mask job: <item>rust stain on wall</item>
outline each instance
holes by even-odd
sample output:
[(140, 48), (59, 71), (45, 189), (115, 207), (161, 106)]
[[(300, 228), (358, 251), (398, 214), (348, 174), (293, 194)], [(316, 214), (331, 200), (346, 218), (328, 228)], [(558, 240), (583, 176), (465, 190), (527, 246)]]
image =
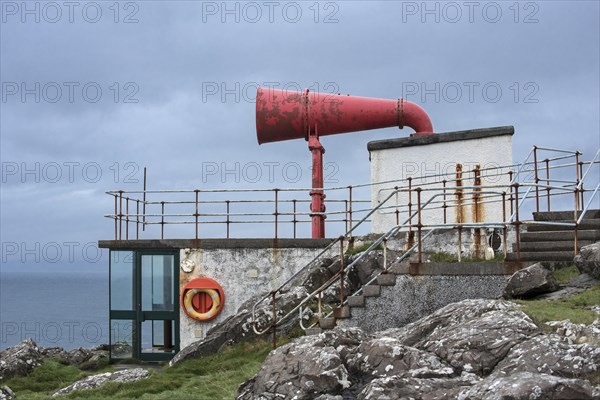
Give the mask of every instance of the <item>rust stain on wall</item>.
[(464, 204), (463, 196), (463, 192), (462, 185), (463, 187), (462, 178), (462, 164), (457, 163), (455, 169), (456, 167), (455, 180), (456, 178), (455, 184), (456, 188), (455, 191), (456, 215), (455, 217), (456, 223), (460, 223), (464, 222), (464, 217), (463, 202)]

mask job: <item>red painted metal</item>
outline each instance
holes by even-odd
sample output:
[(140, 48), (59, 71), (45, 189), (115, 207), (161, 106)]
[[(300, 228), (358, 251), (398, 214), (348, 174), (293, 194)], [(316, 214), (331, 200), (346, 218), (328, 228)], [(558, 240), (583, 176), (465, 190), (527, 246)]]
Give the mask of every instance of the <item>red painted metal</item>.
[(258, 88), (256, 98), (256, 123), (258, 144), (303, 138), (308, 140), (307, 132), (318, 126), (319, 136), (323, 136), (397, 126), (401, 128), (407, 126), (415, 130), (415, 135), (433, 134), (432, 122), (426, 112), (418, 105), (402, 99), (394, 100), (319, 93), (306, 91), (298, 92), (268, 88)]
[(319, 136), (338, 134), (397, 126), (402, 129), (405, 125), (415, 130), (415, 135), (434, 134), (430, 118), (422, 108), (415, 104), (402, 99), (392, 100), (341, 95), (304, 92), (297, 92), (268, 88), (258, 88), (256, 98), (256, 125), (258, 144), (304, 138), (307, 142), (312, 155), (312, 185), (311, 196), (312, 238), (325, 238), (325, 215), (317, 213), (325, 212), (323, 185), (323, 155), (325, 151), (319, 140)]
[[(312, 154), (312, 189), (310, 192), (311, 200), (311, 204), (310, 208), (311, 212), (326, 212), (324, 201), (326, 197), (322, 189), (324, 184), (323, 179), (323, 154), (325, 153), (325, 149), (321, 144), (316, 133), (310, 134), (308, 140), (309, 149)], [(312, 220), (312, 238), (325, 238), (325, 222), (326, 216), (323, 214), (311, 214)]]

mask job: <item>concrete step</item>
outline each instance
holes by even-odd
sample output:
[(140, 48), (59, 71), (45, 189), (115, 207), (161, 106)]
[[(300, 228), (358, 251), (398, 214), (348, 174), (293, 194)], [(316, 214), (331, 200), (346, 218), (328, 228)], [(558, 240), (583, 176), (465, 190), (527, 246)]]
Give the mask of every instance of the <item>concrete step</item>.
[(363, 296), (351, 296), (347, 298), (348, 302), (348, 306), (353, 307), (364, 307), (365, 305), (365, 297)]
[[(569, 211), (563, 211), (541, 212), (534, 212), (533, 214), (534, 220), (539, 221), (545, 221), (568, 220), (573, 220), (574, 216), (574, 211), (573, 210)], [(600, 209), (595, 209), (593, 210), (588, 210), (585, 215), (583, 219), (596, 219), (600, 218)], [(578, 218), (581, 214), (581, 211), (577, 212)]]
[(363, 287), (363, 296), (368, 297), (376, 297), (380, 295), (380, 286), (378, 285), (368, 285)]
[[(573, 232), (565, 231), (546, 231), (542, 232), (524, 232), (520, 234), (520, 242), (537, 242), (560, 241), (573, 241)], [(596, 230), (578, 230), (578, 240), (595, 242), (600, 240), (600, 231)]]
[[(520, 242), (520, 250), (527, 252), (536, 252), (559, 251), (573, 251), (574, 247), (573, 239), (569, 241), (554, 241), (532, 242)], [(578, 240), (578, 249), (584, 246), (595, 243), (590, 241), (582, 241)], [(516, 243), (512, 243), (512, 252), (516, 252)]]
[(346, 319), (351, 317), (350, 306), (346, 305), (347, 306), (338, 307), (333, 310), (333, 312), (334, 318), (339, 319)]
[[(526, 252), (520, 251), (520, 261), (568, 261), (572, 262), (574, 257), (574, 251), (558, 251), (536, 252)], [(516, 253), (508, 253), (507, 256), (506, 261), (516, 261)]]
[(321, 329), (332, 329), (336, 327), (336, 319), (334, 318), (319, 318), (319, 325)]
[(382, 274), (377, 277), (377, 283), (381, 286), (394, 286), (396, 283), (396, 275), (392, 273), (385, 273), (387, 274)]
[[(554, 231), (573, 231), (575, 227), (571, 226), (565, 226), (555, 225), (541, 224), (539, 225), (527, 224), (526, 227), (527, 232)], [(585, 219), (578, 225), (578, 230), (600, 230), (600, 219)], [(573, 219), (569, 220), (564, 220), (554, 221), (552, 222), (569, 223), (573, 223)]]

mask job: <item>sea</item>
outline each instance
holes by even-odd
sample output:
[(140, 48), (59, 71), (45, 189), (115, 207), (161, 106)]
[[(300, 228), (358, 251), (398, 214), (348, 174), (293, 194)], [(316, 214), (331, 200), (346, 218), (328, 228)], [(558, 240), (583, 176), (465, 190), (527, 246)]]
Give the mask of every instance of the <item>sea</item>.
[(65, 266), (22, 265), (12, 266), (1, 265), (0, 274), (0, 349), (12, 346), (28, 338), (32, 339), (41, 347), (62, 347), (67, 350), (81, 347), (90, 348), (109, 342), (108, 299), (109, 287), (107, 262), (91, 266), (87, 264), (81, 267), (72, 264)]

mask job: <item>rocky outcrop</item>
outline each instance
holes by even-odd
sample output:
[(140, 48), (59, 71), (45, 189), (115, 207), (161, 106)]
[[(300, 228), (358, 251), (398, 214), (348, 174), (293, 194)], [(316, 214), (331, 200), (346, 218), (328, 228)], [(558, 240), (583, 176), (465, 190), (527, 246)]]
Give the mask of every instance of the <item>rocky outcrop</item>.
[(600, 344), (600, 319), (596, 319), (593, 323), (588, 325), (582, 324), (575, 324), (568, 320), (558, 321), (551, 321), (546, 323), (555, 333), (567, 339), (569, 343), (573, 344), (574, 343), (579, 344), (591, 342), (591, 343)]
[(105, 373), (89, 376), (55, 392), (51, 397), (56, 397), (64, 395), (76, 390), (84, 390), (97, 388), (102, 386), (109, 382), (128, 383), (137, 381), (148, 378), (151, 374), (146, 369), (140, 368), (136, 368), (132, 369), (127, 369), (114, 372)]
[(577, 345), (556, 334), (545, 335), (517, 305), (503, 300), (466, 300), (449, 305), (418, 321), (405, 326), (369, 335), (358, 328), (338, 328), (313, 336), (305, 336), (277, 349), (270, 353), (258, 374), (239, 388), (238, 395), (239, 400), (287, 398), (332, 400), (345, 398), (374, 399), (398, 398), (431, 399), (453, 398), (466, 400), (550, 398), (555, 399), (592, 399), (593, 388), (586, 377), (600, 370), (600, 346), (590, 343)]
[(592, 399), (592, 386), (588, 381), (577, 379), (570, 379), (552, 375), (529, 372), (520, 372), (512, 375), (500, 378), (488, 378), (475, 385), (457, 396), (458, 400), (498, 400), (513, 399), (517, 400), (540, 399), (562, 399), (567, 400), (576, 399), (581, 400)]
[(582, 247), (578, 255), (574, 259), (575, 264), (579, 270), (582, 274), (584, 273), (588, 274), (596, 279), (600, 279), (600, 241), (595, 243), (587, 246)]
[(537, 263), (516, 272), (510, 277), (504, 292), (503, 297), (508, 299), (513, 298), (528, 298), (542, 294), (556, 291), (559, 287), (551, 270), (545, 268), (541, 263)]
[(31, 339), (27, 339), (17, 345), (6, 349), (0, 352), (0, 380), (5, 380), (15, 376), (23, 376), (27, 375), (37, 366), (41, 364), (43, 357), (36, 343)]
[(103, 365), (108, 360), (109, 354), (107, 345), (101, 345), (91, 349), (80, 348), (67, 351), (60, 347), (44, 348), (38, 347), (36, 343), (31, 339), (27, 339), (17, 345), (6, 349), (0, 352), (0, 380), (5, 380), (15, 376), (27, 376), (35, 367), (40, 366), (44, 359), (49, 358), (54, 359), (66, 365), (72, 365), (84, 370), (94, 370)]
[(16, 397), (13, 391), (7, 386), (1, 386), (0, 389), (0, 400), (12, 400)]

